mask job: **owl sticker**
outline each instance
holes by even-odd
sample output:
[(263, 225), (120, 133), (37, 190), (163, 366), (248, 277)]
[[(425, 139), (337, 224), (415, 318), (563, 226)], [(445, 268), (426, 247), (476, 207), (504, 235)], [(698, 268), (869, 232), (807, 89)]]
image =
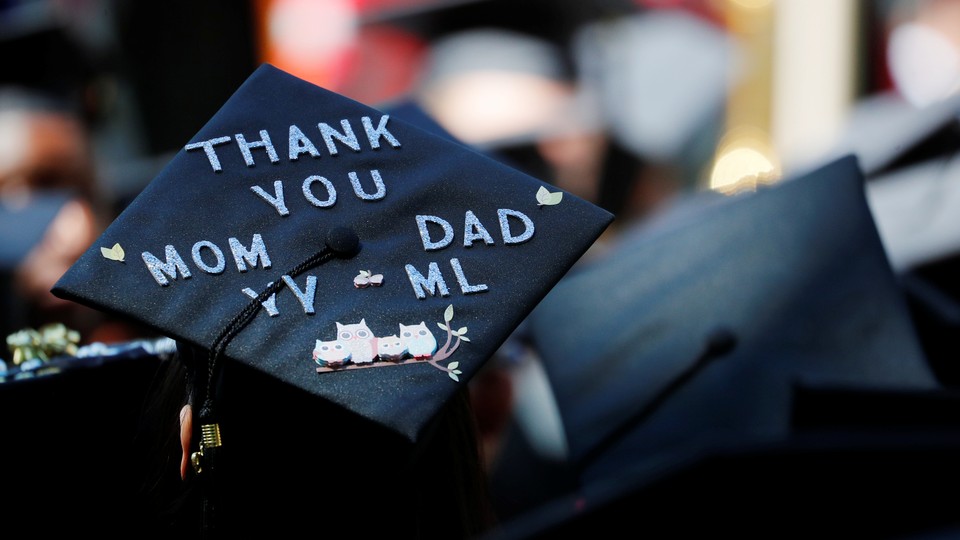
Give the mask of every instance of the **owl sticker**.
[(382, 337), (377, 339), (377, 350), (379, 359), (383, 361), (390, 361), (395, 362), (404, 358), (407, 353), (407, 347), (401, 338), (396, 335)]
[(337, 322), (337, 340), (349, 350), (351, 361), (356, 364), (364, 364), (373, 362), (376, 358), (377, 354), (376, 338), (366, 324), (364, 318), (358, 323), (345, 325)]
[(430, 358), (437, 349), (438, 344), (433, 334), (427, 327), (423, 321), (417, 325), (408, 325), (399, 324), (400, 330), (400, 336), (405, 344), (410, 355), (417, 359), (423, 359)]
[(317, 340), (313, 352), (313, 358), (316, 363), (322, 367), (338, 368), (343, 366), (349, 362), (351, 355), (349, 350), (340, 341), (325, 341)]

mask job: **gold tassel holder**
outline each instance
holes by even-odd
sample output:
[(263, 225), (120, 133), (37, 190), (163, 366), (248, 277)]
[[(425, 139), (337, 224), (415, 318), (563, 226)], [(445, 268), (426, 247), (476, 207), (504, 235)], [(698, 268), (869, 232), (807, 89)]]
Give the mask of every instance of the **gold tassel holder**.
[(191, 464), (196, 474), (202, 473), (202, 459), (204, 454), (204, 450), (208, 448), (220, 447), (222, 445), (219, 426), (218, 424), (206, 424), (201, 427), (201, 435), (200, 450), (191, 454)]

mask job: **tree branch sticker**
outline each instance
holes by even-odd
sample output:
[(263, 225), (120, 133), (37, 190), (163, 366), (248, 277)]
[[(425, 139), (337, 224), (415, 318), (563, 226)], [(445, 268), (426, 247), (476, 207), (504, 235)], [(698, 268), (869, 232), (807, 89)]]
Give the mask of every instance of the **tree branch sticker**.
[[(437, 323), (440, 328), (446, 331), (447, 335), (446, 341), (443, 347), (439, 349), (430, 361), (431, 365), (447, 372), (451, 379), (459, 383), (458, 376), (462, 373), (458, 368), (460, 362), (452, 362), (446, 366), (442, 366), (438, 363), (448, 358), (459, 348), (461, 341), (471, 341), (465, 335), (467, 331), (467, 327), (462, 327), (455, 331), (450, 324), (455, 313), (452, 304), (445, 309), (444, 316), (445, 323)], [(458, 339), (451, 345), (452, 340), (454, 336)]]
[(460, 362), (441, 363), (450, 358), (458, 349), (462, 343), (471, 341), (466, 335), (468, 330), (465, 326), (454, 330), (451, 323), (454, 316), (453, 305), (449, 305), (444, 312), (444, 323), (436, 324), (447, 333), (445, 343), (440, 348), (433, 333), (423, 321), (410, 325), (399, 323), (393, 326), (400, 329), (398, 333), (379, 333), (379, 338), (363, 318), (357, 323), (344, 324), (337, 322), (337, 333), (333, 340), (316, 339), (311, 358), (318, 365), (316, 371), (320, 373), (352, 369), (418, 363), (426, 363), (446, 373), (453, 380), (459, 383), (462, 372), (459, 368)]
[(541, 185), (536, 195), (536, 199), (538, 203), (538, 206), (550, 206), (558, 204), (561, 202), (563, 196), (563, 192), (551, 192)]
[(124, 262), (125, 253), (123, 249), (119, 243), (115, 243), (111, 248), (100, 247), (102, 256), (110, 260), (121, 262)]

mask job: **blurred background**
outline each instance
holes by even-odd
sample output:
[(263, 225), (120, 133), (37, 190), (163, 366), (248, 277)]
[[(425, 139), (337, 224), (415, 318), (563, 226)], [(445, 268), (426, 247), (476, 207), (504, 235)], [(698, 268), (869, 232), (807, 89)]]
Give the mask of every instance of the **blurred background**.
[[(960, 6), (952, 0), (261, 0), (234, 2), (165, 2), (162, 6), (112, 0), (3, 0), (0, 9), (0, 187), (6, 220), (29, 191), (43, 191), (52, 197), (33, 198), (29, 235), (6, 227), (4, 271), (18, 285), (4, 292), (3, 331), (35, 323), (41, 312), (53, 310), (60, 321), (69, 315), (45, 292), (71, 258), (143, 188), (260, 62), (267, 62), (324, 87), (414, 121), (434, 121), (452, 135), (618, 214), (618, 227), (646, 215), (681, 191), (703, 189), (732, 193), (800, 172), (846, 151), (858, 152), (870, 174), (889, 168), (908, 147), (950, 123), (951, 115), (942, 111), (916, 126), (908, 125), (914, 110), (927, 108), (953, 94), (960, 71)], [(911, 266), (942, 256), (960, 243), (944, 236), (949, 226), (927, 214), (923, 247), (916, 243), (918, 223), (902, 224), (902, 197), (878, 192), (879, 225), (898, 265)], [(52, 242), (61, 253), (28, 249), (58, 231), (71, 231), (72, 242)], [(103, 339), (120, 339), (129, 328), (101, 327)], [(72, 191), (72, 205), (55, 197)]]
[[(956, 37), (936, 10), (950, 10), (953, 2), (939, 1), (602, 0), (572, 1), (287, 0), (141, 6), (134, 2), (85, 0), (6, 0), (2, 5), (3, 85), (9, 88), (38, 93), (74, 114), (88, 136), (98, 185), (114, 204), (138, 192), (169, 154), (179, 149), (259, 62), (269, 62), (304, 79), (377, 107), (412, 95), (426, 100), (433, 115), (455, 135), (470, 143), (506, 142), (549, 129), (600, 133), (632, 154), (651, 162), (676, 162), (684, 144), (703, 150), (684, 178), (689, 185), (728, 186), (751, 174), (774, 178), (817, 160), (834, 145), (860, 100), (893, 90), (918, 107), (945, 96), (953, 85)], [(566, 126), (547, 125), (560, 101), (579, 98), (579, 116), (565, 115)], [(898, 44), (909, 30), (921, 29), (942, 48), (931, 52), (916, 44)], [(480, 105), (499, 114), (484, 125), (464, 116), (467, 102), (475, 112)], [(477, 74), (524, 74), (527, 78), (462, 79)], [(505, 40), (471, 31), (510, 32)]]
[[(854, 152), (865, 179), (866, 197), (887, 257), (902, 290), (926, 360), (942, 386), (956, 384), (960, 311), (960, 170), (954, 158), (960, 134), (960, 0), (262, 0), (137, 2), (117, 0), (0, 0), (0, 336), (58, 321), (80, 332), (80, 343), (115, 343), (152, 335), (150, 331), (56, 299), (48, 291), (55, 281), (187, 142), (258, 65), (264, 62), (427, 129), (447, 135), (613, 212), (618, 219), (592, 253), (600, 256), (620, 236), (694, 193), (725, 197), (757, 191)], [(522, 339), (506, 344), (499, 367), (475, 382), (492, 465), (507, 451), (515, 429), (526, 429), (531, 460), (498, 477), (502, 515), (510, 518), (573, 486), (563, 475), (566, 450), (557, 413), (548, 407), (549, 384)], [(525, 428), (515, 406), (537, 416)], [(12, 369), (11, 354), (0, 352)]]
[[(20, 320), (4, 320), (4, 332), (36, 321), (42, 311), (68, 310), (44, 293), (68, 263), (151, 179), (260, 62), (267, 62), (328, 89), (435, 127), (618, 214), (617, 228), (643, 217), (680, 192), (707, 188), (729, 194), (800, 172), (848, 150), (860, 153), (870, 174), (889, 166), (910, 146), (950, 122), (950, 114), (941, 112), (918, 127), (906, 125), (914, 109), (925, 109), (953, 94), (960, 71), (960, 6), (949, 0), (256, 0), (241, 2), (166, 2), (163, 6), (111, 0), (6, 0), (0, 3), (0, 191), (7, 216), (24, 203), (23, 192), (40, 190), (51, 196), (31, 202), (32, 230), (7, 242), (4, 270), (18, 285), (4, 294), (4, 315), (33, 310)], [(944, 255), (951, 240), (938, 237), (933, 246), (918, 248), (894, 216), (897, 204), (877, 195), (884, 214), (880, 224), (898, 265), (914, 265)], [(50, 235), (69, 230), (72, 242), (52, 242), (61, 253), (27, 249), (42, 243), (45, 224)], [(103, 339), (119, 339), (127, 328), (104, 327)], [(73, 192), (70, 205), (54, 196)]]

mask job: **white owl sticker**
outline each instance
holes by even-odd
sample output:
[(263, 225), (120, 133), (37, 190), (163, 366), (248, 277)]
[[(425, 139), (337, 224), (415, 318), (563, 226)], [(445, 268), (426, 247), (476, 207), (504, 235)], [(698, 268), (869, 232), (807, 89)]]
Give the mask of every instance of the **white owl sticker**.
[(328, 341), (316, 340), (316, 344), (313, 353), (313, 358), (316, 363), (322, 367), (329, 367), (334, 368), (341, 367), (347, 363), (350, 359), (350, 351), (343, 344), (338, 341)]
[(380, 367), (412, 365), (431, 366), (443, 372), (455, 382), (459, 382), (462, 371), (458, 360), (450, 361), (451, 356), (464, 344), (472, 341), (467, 336), (467, 326), (454, 327), (452, 322), (454, 318), (454, 307), (451, 303), (443, 312), (443, 322), (436, 323), (446, 333), (442, 348), (424, 320), (414, 325), (399, 324), (399, 333), (380, 337), (376, 336), (363, 318), (358, 323), (348, 324), (336, 323), (337, 335), (331, 342), (317, 339), (313, 354), (317, 373)]
[(407, 354), (407, 347), (401, 338), (396, 335), (382, 337), (377, 339), (377, 349), (379, 359), (383, 361), (390, 361), (395, 362), (403, 359)]
[(407, 325), (399, 324), (400, 330), (400, 336), (407, 347), (408, 353), (416, 359), (425, 359), (429, 358), (436, 352), (438, 344), (433, 334), (427, 327), (425, 323), (422, 322), (417, 325)]
[(364, 364), (373, 362), (377, 354), (376, 339), (363, 318), (359, 323), (345, 325), (337, 322), (337, 341), (341, 342), (350, 352), (351, 361), (356, 364)]

